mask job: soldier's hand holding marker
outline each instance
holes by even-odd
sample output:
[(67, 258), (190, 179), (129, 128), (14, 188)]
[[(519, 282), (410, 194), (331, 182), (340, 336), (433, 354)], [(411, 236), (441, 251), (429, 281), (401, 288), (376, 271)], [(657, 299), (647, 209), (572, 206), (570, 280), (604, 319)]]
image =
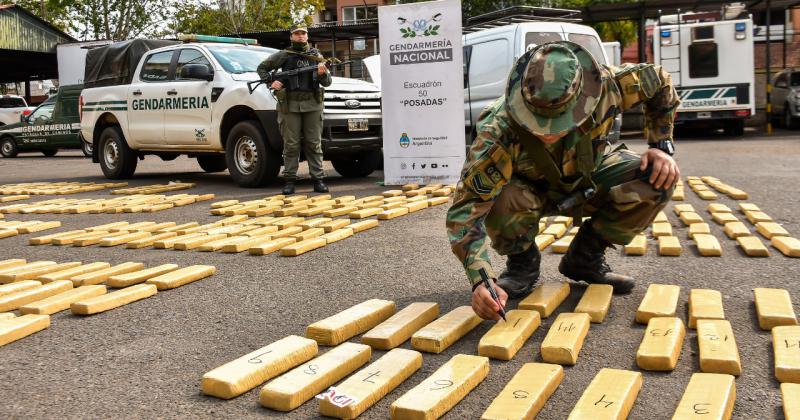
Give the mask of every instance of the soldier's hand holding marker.
[(477, 315), (484, 319), (498, 321), (501, 319), (500, 310), (506, 306), (508, 298), (507, 294), (501, 287), (494, 283), (494, 289), (499, 298), (500, 304), (495, 300), (483, 282), (475, 287), (472, 294), (472, 300), (471, 304), (473, 309)]

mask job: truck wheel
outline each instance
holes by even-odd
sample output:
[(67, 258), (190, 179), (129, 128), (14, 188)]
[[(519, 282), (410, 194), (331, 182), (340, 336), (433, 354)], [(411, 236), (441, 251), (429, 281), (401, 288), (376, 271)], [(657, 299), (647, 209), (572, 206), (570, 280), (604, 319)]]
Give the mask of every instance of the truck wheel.
[(0, 142), (0, 153), (3, 157), (8, 158), (12, 158), (17, 156), (18, 150), (15, 141), (10, 137), (4, 137)]
[(83, 153), (86, 157), (91, 157), (92, 155), (93, 149), (91, 144), (81, 140), (81, 149)]
[(334, 168), (341, 175), (348, 178), (365, 177), (369, 175), (379, 167), (381, 159), (381, 150), (377, 149), (359, 153), (352, 157), (344, 159), (336, 159), (331, 161)]
[(243, 121), (236, 124), (229, 133), (226, 144), (226, 162), (231, 176), (240, 187), (258, 187), (272, 182), (276, 179), (282, 163), (281, 156), (267, 145), (267, 139), (256, 121)]
[(112, 126), (104, 129), (100, 135), (99, 146), (99, 159), (101, 168), (105, 176), (110, 179), (123, 179), (130, 178), (135, 171), (138, 161), (135, 153), (127, 144), (124, 139), (122, 132), (118, 126)]
[(206, 156), (197, 156), (197, 160), (199, 165), (205, 172), (209, 173), (220, 172), (226, 170), (227, 168), (226, 160), (224, 155), (208, 155)]
[(47, 157), (52, 157), (56, 155), (58, 151), (58, 149), (45, 149), (41, 151), (42, 154)]
[(793, 129), (797, 128), (797, 119), (795, 119), (792, 115), (788, 104), (784, 106), (784, 115), (783, 119), (784, 127), (788, 129)]
[(724, 122), (724, 131), (725, 135), (729, 136), (738, 137), (742, 136), (744, 133), (744, 120), (729, 120)]

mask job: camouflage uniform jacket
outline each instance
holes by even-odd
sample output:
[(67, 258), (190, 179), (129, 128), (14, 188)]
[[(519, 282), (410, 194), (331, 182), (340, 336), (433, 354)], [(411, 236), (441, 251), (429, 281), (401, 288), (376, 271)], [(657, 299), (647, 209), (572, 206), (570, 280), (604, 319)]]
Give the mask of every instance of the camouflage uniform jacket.
[[(323, 110), (324, 87), (330, 86), (332, 82), (332, 75), (327, 71), (323, 74), (318, 76), (320, 87), (318, 92), (288, 92), (286, 87), (278, 91), (275, 91), (275, 95), (279, 102), (279, 111), (284, 112), (302, 112), (319, 111)], [(289, 70), (293, 69), (282, 69), (291, 54), (285, 50), (281, 50), (267, 57), (257, 68), (257, 72), (263, 80), (270, 71), (278, 69)], [(316, 49), (310, 48), (306, 54), (313, 54), (320, 58), (324, 58)], [(309, 59), (307, 64), (310, 65), (317, 63), (316, 61)]]
[[(491, 277), (496, 278), (489, 262), (485, 228), (483, 222), (493, 205), (494, 200), (502, 189), (512, 178), (528, 181), (543, 180), (545, 176), (537, 167), (512, 127), (514, 123), (505, 108), (505, 95), (483, 110), (477, 121), (477, 135), (468, 154), (457, 189), (454, 202), (447, 215), (447, 230), (452, 249), (465, 268), (468, 278), (473, 286), (482, 280), (477, 270), (484, 268)], [(595, 122), (589, 132), (584, 134), (576, 130), (554, 144), (545, 146), (555, 161), (559, 162), (563, 178), (578, 175), (575, 145), (581, 141), (590, 141), (606, 136), (610, 130), (616, 115), (641, 103), (645, 106), (645, 121), (648, 142), (652, 144), (672, 137), (674, 114), (680, 101), (673, 87), (670, 75), (659, 67), (646, 64), (625, 64), (620, 67), (603, 67), (603, 85), (600, 100), (591, 117)], [(641, 87), (643, 78), (656, 82), (654, 93), (649, 97)], [(594, 153), (603, 153), (604, 143)], [(476, 178), (480, 183), (481, 188), (474, 188)]]

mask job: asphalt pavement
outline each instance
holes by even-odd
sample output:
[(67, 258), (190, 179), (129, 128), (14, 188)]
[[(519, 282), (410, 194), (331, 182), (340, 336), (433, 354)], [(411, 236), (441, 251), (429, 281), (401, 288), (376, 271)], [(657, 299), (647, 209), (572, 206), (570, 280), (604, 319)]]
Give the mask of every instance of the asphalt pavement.
[[(66, 311), (53, 316), (51, 328), (0, 348), (0, 416), (4, 418), (317, 418), (318, 402), (313, 399), (291, 413), (274, 412), (258, 405), (259, 387), (227, 402), (200, 393), (200, 379), (205, 372), (290, 334), (303, 335), (307, 325), (370, 298), (394, 300), (400, 308), (417, 301), (439, 302), (442, 313), (470, 302), (470, 290), (461, 266), (450, 251), (444, 224), (447, 204), (381, 223), (379, 227), (296, 258), (165, 250), (86, 247), (28, 246), (29, 234), (0, 240), (0, 258), (26, 258), (30, 260), (140, 262), (147, 264), (212, 264), (218, 268), (214, 276), (99, 315), (79, 318)], [(564, 420), (599, 369), (606, 367), (639, 371), (634, 358), (645, 327), (634, 322), (634, 314), (650, 282), (681, 285), (678, 315), (687, 322), (687, 298), (692, 287), (721, 290), (727, 319), (732, 323), (744, 370), (736, 382), (737, 396), (733, 418), (782, 418), (779, 384), (774, 378), (771, 336), (758, 328), (752, 289), (756, 287), (786, 288), (791, 292), (796, 312), (800, 312), (800, 260), (787, 258), (771, 247), (771, 258), (747, 258), (710, 218), (703, 202), (687, 187), (687, 201), (697, 208), (723, 246), (722, 258), (700, 257), (687, 238), (687, 230), (672, 212), (673, 201), (666, 209), (685, 250), (681, 257), (657, 257), (653, 240), (645, 257), (624, 257), (619, 249), (607, 252), (613, 269), (635, 276), (640, 284), (630, 295), (615, 296), (605, 322), (592, 325), (576, 365), (565, 369), (565, 379), (537, 418)], [(677, 158), (684, 175), (713, 176), (750, 193), (750, 200), (796, 236), (800, 236), (798, 179), (800, 172), (800, 136), (782, 131), (770, 137), (749, 132), (742, 140), (715, 136), (677, 140)], [(182, 157), (168, 163), (148, 156), (129, 185), (162, 184), (172, 180), (198, 183), (196, 188), (178, 193), (216, 193), (216, 201), (227, 199), (249, 200), (279, 193), (280, 185), (257, 189), (240, 189), (224, 174), (203, 174), (194, 160)], [(699, 371), (696, 331), (688, 330), (677, 369), (666, 373), (644, 372), (644, 383), (629, 418), (636, 419), (670, 419), (693, 372)], [(573, 284), (571, 296), (540, 327), (511, 362), (492, 361), (489, 377), (443, 418), (450, 419), (478, 418), (523, 363), (541, 361), (538, 349), (557, 313), (573, 310), (584, 288)], [(64, 152), (51, 159), (34, 153), (14, 159), (0, 159), (0, 184), (60, 180), (104, 182), (99, 166), (75, 152)], [(7, 215), (8, 220), (61, 220), (63, 231), (118, 221), (213, 222), (207, 202), (149, 214), (93, 215)], [(424, 354), (423, 368), (365, 413), (362, 418), (388, 418), (390, 404), (456, 354), (477, 354), (477, 341), (493, 324), (487, 320), (440, 355)], [(328, 166), (331, 194), (365, 196), (386, 191), (380, 171), (365, 179), (342, 179)], [(560, 257), (547, 250), (543, 254), (542, 281), (563, 281), (556, 268)], [(630, 138), (626, 142), (633, 150), (644, 151), (644, 141)], [(494, 266), (500, 272), (505, 259), (492, 252)], [(108, 197), (107, 190), (72, 197)], [(311, 192), (311, 182), (300, 183), (298, 193)], [(736, 208), (737, 202), (722, 196), (716, 201)], [(373, 351), (372, 361), (385, 352)]]

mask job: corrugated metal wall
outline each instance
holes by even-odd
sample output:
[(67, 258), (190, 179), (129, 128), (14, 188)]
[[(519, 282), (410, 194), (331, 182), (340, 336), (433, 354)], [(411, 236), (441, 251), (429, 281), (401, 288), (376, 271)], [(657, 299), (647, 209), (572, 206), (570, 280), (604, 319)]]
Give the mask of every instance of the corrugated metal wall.
[(13, 8), (0, 9), (0, 49), (53, 53), (58, 43), (70, 42), (71, 40), (56, 33), (50, 28), (46, 26)]

